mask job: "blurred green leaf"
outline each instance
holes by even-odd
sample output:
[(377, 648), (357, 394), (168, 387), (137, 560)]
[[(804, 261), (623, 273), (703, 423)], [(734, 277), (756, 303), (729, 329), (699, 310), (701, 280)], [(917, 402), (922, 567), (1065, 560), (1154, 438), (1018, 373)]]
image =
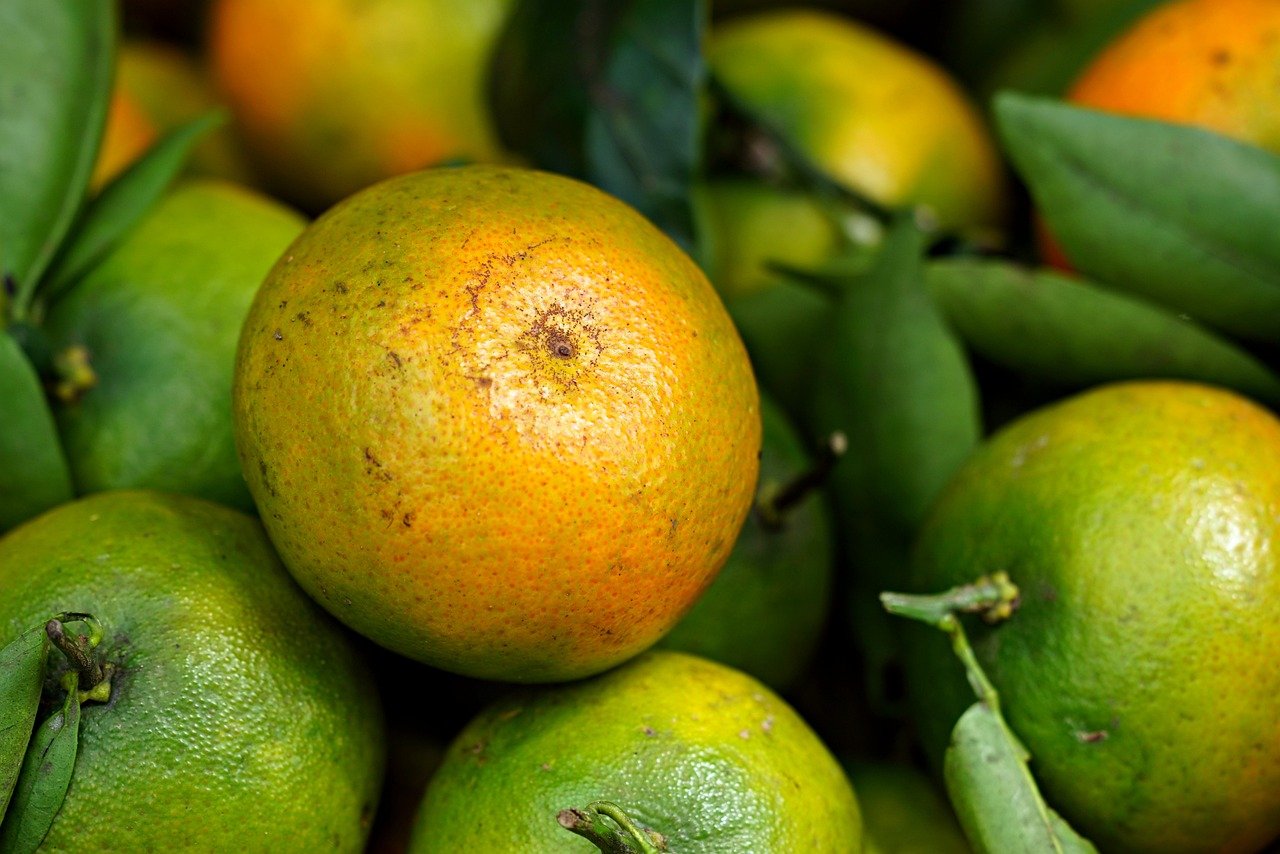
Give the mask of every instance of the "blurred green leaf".
[(97, 156), (109, 101), (115, 45), (115, 4), (109, 0), (7, 0), (0, 4), (0, 273), (16, 286), (15, 312), (23, 312), (36, 283), (50, 262), (80, 206)]
[(148, 212), (181, 171), (192, 149), (206, 133), (226, 120), (222, 113), (212, 113), (186, 123), (172, 130), (105, 187), (86, 207), (63, 246), (43, 285), (51, 299), (66, 288), (109, 252)]
[(1201, 381), (1233, 388), (1271, 405), (1280, 404), (1280, 378), (1250, 354), (1211, 331), (1141, 299), (1109, 291), (1087, 281), (1047, 270), (1033, 271), (1008, 261), (948, 258), (927, 264), (926, 279), (933, 297), (952, 326), (973, 350), (996, 364), (1029, 376), (1080, 388), (1111, 381), (1146, 378), (1172, 378)]
[(0, 650), (0, 822), (2, 822), (21, 767), (33, 730), (43, 683), (43, 670), (47, 649), (43, 624), (23, 633)]
[(695, 245), (690, 189), (698, 169), (701, 145), (701, 98), (706, 75), (701, 46), (707, 18), (706, 3), (699, 0), (584, 0), (578, 4), (551, 0), (521, 0), (495, 48), (490, 77), (490, 98), (502, 143), (529, 158), (538, 167), (584, 179), (636, 207), (689, 252)]
[(72, 679), (64, 705), (43, 722), (30, 742), (20, 772), (9, 811), (0, 827), (0, 850), (10, 854), (31, 854), (39, 849), (65, 799), (74, 768), (77, 753), (80, 718), (80, 706), (77, 689), (79, 681)]
[(6, 330), (0, 333), (0, 435), (0, 532), (71, 498), (73, 494), (71, 477), (41, 382), (22, 348)]
[(1280, 208), (1280, 156), (1208, 131), (1142, 119), (1126, 118), (1070, 106), (1055, 101), (1005, 93), (995, 99), (998, 124), (1010, 156), (1027, 183), (1045, 221), (1075, 266), (1101, 284), (1141, 295), (1236, 336), (1265, 341), (1280, 341), (1280, 243), (1275, 220)]
[(879, 255), (865, 275), (834, 283), (842, 292), (832, 316), (833, 325), (821, 345), (819, 380), (814, 391), (815, 427), (822, 434), (841, 429), (849, 439), (850, 454), (833, 473), (834, 487), (844, 515), (866, 513), (909, 540), (943, 487), (982, 436), (976, 386), (963, 350), (925, 289), (923, 257), (925, 238), (913, 222), (904, 216), (892, 228)]

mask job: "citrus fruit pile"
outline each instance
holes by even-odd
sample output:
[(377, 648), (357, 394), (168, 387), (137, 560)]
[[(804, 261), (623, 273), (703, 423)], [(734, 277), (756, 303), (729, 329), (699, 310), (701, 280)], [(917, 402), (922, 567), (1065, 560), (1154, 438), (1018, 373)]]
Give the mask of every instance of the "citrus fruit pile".
[(1270, 0), (960, 0), (944, 5), (863, 0), (476, 0), (5, 0), (0, 23), (0, 854), (46, 851), (657, 852), (1269, 852), (1280, 844), (1280, 276), (1280, 5)]

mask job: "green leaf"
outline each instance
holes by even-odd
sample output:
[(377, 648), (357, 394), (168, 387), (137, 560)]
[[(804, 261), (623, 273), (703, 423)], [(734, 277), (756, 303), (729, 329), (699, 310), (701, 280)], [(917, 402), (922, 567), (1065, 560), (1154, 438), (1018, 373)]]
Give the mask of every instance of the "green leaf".
[(9, 811), (0, 827), (0, 850), (12, 854), (30, 854), (40, 847), (65, 799), (76, 760), (80, 719), (80, 707), (77, 690), (79, 681), (73, 678), (63, 707), (44, 721), (31, 741), (24, 759)]
[(36, 284), (57, 249), (82, 202), (100, 145), (110, 92), (115, 45), (115, 4), (109, 0), (7, 0), (0, 4), (0, 272), (16, 284), (15, 312), (22, 313)]
[(43, 669), (48, 648), (43, 624), (24, 633), (0, 650), (0, 822), (4, 818), (31, 736), (38, 710), (43, 681)]
[(843, 293), (834, 311), (831, 328), (821, 354), (815, 398), (815, 426), (821, 435), (840, 429), (848, 436), (850, 452), (833, 473), (834, 490), (844, 518), (865, 513), (909, 541), (940, 491), (978, 442), (981, 432), (976, 386), (961, 346), (938, 312), (925, 288), (923, 264), (924, 236), (909, 219), (902, 218), (893, 226), (875, 263), (863, 276), (836, 282)]
[(966, 836), (978, 854), (1045, 854), (1049, 852), (1096, 852), (1094, 846), (1074, 832), (1043, 800), (1026, 764), (1026, 755), (1011, 738), (998, 713), (979, 701), (970, 706), (957, 722), (944, 758), (944, 778), (949, 797)]
[(1210, 330), (1142, 299), (1112, 292), (1087, 281), (1049, 271), (1034, 271), (1003, 260), (947, 259), (928, 264), (926, 277), (930, 291), (950, 324), (973, 350), (994, 363), (1029, 376), (1069, 386), (1086, 387), (1110, 381), (1144, 378), (1173, 378), (1198, 381), (1230, 387), (1270, 405), (1280, 404), (1280, 379), (1255, 357)]
[(694, 248), (694, 229), (690, 190), (699, 164), (701, 144), (701, 97), (707, 75), (701, 49), (707, 17), (706, 3), (699, 0), (586, 0), (577, 4), (550, 0), (523, 0), (516, 7), (498, 43), (491, 66), (490, 95), (498, 131), (505, 145), (529, 158), (538, 167), (582, 178), (636, 207), (689, 252)]
[(997, 123), (1009, 154), (1028, 186), (1042, 215), (1074, 265), (1099, 283), (1146, 297), (1233, 335), (1264, 341), (1280, 341), (1280, 245), (1275, 220), (1280, 208), (1280, 156), (1208, 131), (1144, 119), (1127, 118), (1070, 106), (1055, 101), (1005, 93), (996, 98)]
[(0, 333), (0, 435), (0, 533), (45, 510), (71, 499), (73, 492), (71, 476), (41, 382), (23, 350), (6, 330)]
[(66, 241), (43, 286), (53, 298), (80, 277), (109, 252), (150, 210), (181, 171), (191, 150), (205, 134), (225, 121), (223, 113), (211, 113), (186, 123), (172, 130), (104, 188), (86, 207)]

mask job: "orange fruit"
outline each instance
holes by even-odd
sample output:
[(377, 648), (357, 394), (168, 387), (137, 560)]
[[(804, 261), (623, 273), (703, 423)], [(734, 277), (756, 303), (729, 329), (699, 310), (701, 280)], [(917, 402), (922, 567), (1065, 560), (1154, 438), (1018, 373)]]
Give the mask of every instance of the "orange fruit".
[[(934, 593), (1001, 569), (1021, 588), (1020, 605), (1010, 619), (993, 627), (975, 622), (969, 632), (976, 654), (1000, 695), (1006, 719), (1031, 753), (1033, 770), (1050, 804), (1104, 852), (1253, 852), (1280, 834), (1280, 638), (1280, 419), (1234, 393), (1188, 382), (1133, 382), (1103, 387), (1031, 413), (1005, 428), (976, 453), (946, 490), (921, 532), (911, 574), (913, 588)], [(922, 626), (909, 635), (907, 670), (911, 694), (927, 741), (939, 752), (950, 728), (974, 697), (942, 634)]]
[[(348, 635), (292, 583), (256, 519), (199, 499), (137, 490), (95, 494), (47, 512), (0, 538), (0, 647), (61, 611), (87, 611), (101, 622), (104, 636), (94, 655), (113, 666), (107, 701), (84, 703), (70, 787), (40, 851), (362, 851), (377, 802), (384, 763), (383, 721), (376, 688)], [(67, 660), (55, 651), (48, 656), (52, 667)], [(46, 686), (59, 684), (56, 671)]]
[(101, 145), (89, 185), (92, 191), (99, 190), (145, 152), (156, 139), (158, 134), (157, 129), (135, 98), (117, 87), (111, 94)]
[(234, 390), (237, 441), (248, 484), (274, 542), (300, 583), (343, 621), (387, 647), (430, 664), (480, 677), (525, 681), (572, 679), (611, 667), (653, 644), (688, 609), (727, 558), (754, 495), (761, 439), (758, 395), (745, 350), (716, 293), (689, 257), (633, 209), (587, 184), (544, 173), (490, 165), (424, 171), (387, 181), (345, 200), (309, 227), (266, 277), (242, 330)]
[(556, 814), (600, 800), (615, 802), (632, 820), (665, 836), (669, 850), (697, 854), (701, 852), (862, 852), (862, 820), (856, 796), (838, 763), (799, 715), (764, 685), (731, 668), (678, 652), (654, 651), (606, 674), (578, 683), (526, 691), (492, 705), (471, 722), (451, 744), (418, 812), (410, 852), (591, 852), (597, 849), (559, 826)]
[(984, 229), (999, 225), (1005, 202), (1000, 160), (981, 117), (946, 72), (930, 60), (878, 32), (839, 15), (809, 10), (780, 10), (732, 19), (713, 29), (707, 47), (707, 60), (714, 74), (736, 99), (784, 133), (806, 156), (837, 180), (886, 206), (919, 205), (930, 208), (943, 229)]
[[(1180, 0), (1157, 6), (1111, 43), (1084, 70), (1068, 92), (1067, 99), (1077, 105), (1119, 114), (1198, 126), (1280, 153), (1280, 4), (1272, 0)], [(1039, 237), (1042, 255), (1053, 265), (1067, 270), (1071, 266), (1064, 252), (1042, 228)]]
[(491, 161), (500, 155), (483, 93), (489, 54), (512, 0), (375, 0), (215, 0), (210, 11), (209, 47), (213, 77), (231, 107), (255, 162), (276, 191), (303, 207), (318, 209), (381, 179), (452, 159)]
[(1180, 0), (1162, 5), (1145, 16), (1103, 51), (1082, 74), (1069, 91), (1069, 99), (1079, 105), (1117, 113), (1201, 126), (1280, 153), (1280, 5), (1273, 0)]

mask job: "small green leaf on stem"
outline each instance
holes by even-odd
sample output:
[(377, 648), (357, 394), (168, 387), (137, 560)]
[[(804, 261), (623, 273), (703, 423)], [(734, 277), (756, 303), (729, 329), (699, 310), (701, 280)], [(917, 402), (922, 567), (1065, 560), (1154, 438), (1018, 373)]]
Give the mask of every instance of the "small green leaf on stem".
[(0, 4), (0, 112), (0, 236), (0, 274), (12, 278), (16, 289), (8, 305), (9, 319), (25, 319), (35, 289), (81, 205), (97, 157), (109, 100), (116, 45), (116, 3), (111, 0), (82, 0), (52, 3), (47, 0), (6, 0)]
[(49, 299), (55, 299), (106, 255), (150, 210), (181, 171), (192, 149), (204, 135), (225, 121), (225, 113), (213, 112), (181, 125), (168, 133), (110, 183), (91, 201), (77, 221), (41, 288)]
[(27, 630), (0, 650), (0, 822), (3, 819), (31, 737), (39, 705), (47, 648), (43, 626)]
[(12, 854), (30, 854), (40, 847), (65, 799), (76, 760), (80, 719), (80, 703), (74, 678), (62, 708), (44, 721), (32, 739), (26, 753), (8, 812), (0, 828), (0, 850)]
[(71, 499), (73, 490), (70, 472), (41, 380), (19, 343), (6, 331), (0, 331), (0, 474), (0, 533), (48, 509)]

